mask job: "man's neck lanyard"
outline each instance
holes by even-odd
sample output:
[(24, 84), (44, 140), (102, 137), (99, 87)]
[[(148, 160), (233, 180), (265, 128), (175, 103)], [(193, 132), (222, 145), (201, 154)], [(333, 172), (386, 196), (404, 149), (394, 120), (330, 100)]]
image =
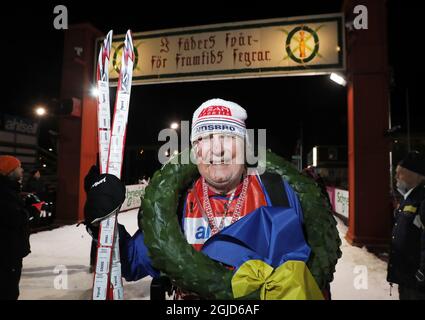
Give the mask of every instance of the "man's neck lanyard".
[[(215, 219), (215, 215), (213, 212), (208, 194), (208, 186), (203, 177), (202, 179), (203, 201), (203, 206), (201, 206), (197, 192), (195, 192), (195, 197), (202, 212), (207, 217), (209, 225), (211, 229), (212, 235), (216, 234), (224, 228), (225, 221), (228, 212), (230, 208), (235, 196), (236, 190), (232, 193), (229, 199), (225, 205), (225, 211), (218, 227)], [(236, 204), (235, 209), (232, 215), (231, 224), (235, 223), (239, 218), (241, 213), (242, 205), (246, 197), (248, 186), (248, 176), (246, 176), (243, 181), (243, 184), (241, 193)]]

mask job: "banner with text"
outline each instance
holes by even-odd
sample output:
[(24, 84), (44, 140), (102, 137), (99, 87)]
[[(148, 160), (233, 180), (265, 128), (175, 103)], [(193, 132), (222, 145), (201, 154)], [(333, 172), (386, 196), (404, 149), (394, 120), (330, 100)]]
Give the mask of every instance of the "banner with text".
[[(133, 34), (136, 59), (134, 65), (133, 84), (221, 79), (234, 78), (314, 74), (320, 74), (345, 70), (344, 25), (342, 14), (325, 15), (230, 23)], [(110, 73), (111, 84), (118, 80), (124, 36), (116, 36), (113, 40), (111, 56)], [(101, 42), (99, 38), (98, 48)]]
[(347, 190), (335, 188), (333, 187), (327, 187), (327, 191), (331, 202), (332, 208), (335, 212), (344, 217), (348, 219), (349, 217), (349, 193)]
[(138, 208), (141, 206), (141, 202), (145, 192), (146, 184), (139, 184), (135, 185), (127, 185), (126, 188), (126, 198), (120, 209), (120, 212), (126, 211)]

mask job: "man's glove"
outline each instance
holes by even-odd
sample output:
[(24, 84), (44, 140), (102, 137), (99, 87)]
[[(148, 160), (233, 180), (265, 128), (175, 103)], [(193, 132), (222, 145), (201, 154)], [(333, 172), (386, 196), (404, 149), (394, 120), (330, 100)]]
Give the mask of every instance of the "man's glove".
[(97, 225), (102, 220), (114, 214), (121, 206), (125, 199), (126, 193), (125, 185), (116, 176), (109, 174), (102, 174), (88, 187), (87, 198), (84, 209), (85, 219), (86, 226)]
[(93, 165), (87, 174), (84, 179), (84, 189), (86, 193), (87, 194), (90, 190), (91, 186), (97, 181), (100, 175), (100, 170), (98, 166), (97, 165)]

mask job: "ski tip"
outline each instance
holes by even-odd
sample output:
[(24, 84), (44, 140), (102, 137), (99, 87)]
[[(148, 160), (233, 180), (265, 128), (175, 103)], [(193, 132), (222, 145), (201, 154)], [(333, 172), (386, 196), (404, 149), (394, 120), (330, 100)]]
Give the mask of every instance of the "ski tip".
[(102, 72), (103, 72), (103, 53), (104, 51), (103, 44), (101, 44), (100, 47), (97, 63), (97, 80), (100, 80)]
[(133, 37), (131, 33), (131, 32), (130, 28), (125, 35), (125, 42), (133, 44)]
[(130, 58), (133, 60), (134, 60), (134, 49), (132, 35), (131, 30), (129, 29), (126, 34), (125, 40), (125, 44), (126, 50), (128, 50)]
[(127, 29), (126, 36), (125, 40), (132, 43), (133, 41), (132, 37), (132, 33), (130, 29), (128, 31)]
[(106, 43), (110, 44), (112, 41), (113, 34), (113, 30), (110, 30), (107, 34), (105, 38), (105, 43)]
[(106, 36), (104, 40), (104, 46), (108, 53), (108, 56), (112, 45), (112, 42), (113, 30), (110, 30)]

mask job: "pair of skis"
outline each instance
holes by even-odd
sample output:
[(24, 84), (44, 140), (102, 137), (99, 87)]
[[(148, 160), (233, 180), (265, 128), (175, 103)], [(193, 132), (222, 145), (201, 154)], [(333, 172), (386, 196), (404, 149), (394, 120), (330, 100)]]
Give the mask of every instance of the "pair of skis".
[[(134, 60), (134, 49), (130, 29), (126, 34), (122, 54), (121, 65), (115, 103), (113, 120), (111, 129), (111, 124), (109, 92), (109, 65), (112, 41), (112, 30), (108, 33), (101, 47), (97, 66), (98, 112), (98, 132), (100, 172), (112, 174), (121, 179), (121, 172), (123, 159), (131, 89)], [(94, 277), (92, 300), (123, 300), (123, 290), (119, 246), (119, 238), (117, 226), (117, 215), (120, 208), (117, 208), (112, 214), (100, 222), (100, 228), (97, 249), (96, 265)]]

